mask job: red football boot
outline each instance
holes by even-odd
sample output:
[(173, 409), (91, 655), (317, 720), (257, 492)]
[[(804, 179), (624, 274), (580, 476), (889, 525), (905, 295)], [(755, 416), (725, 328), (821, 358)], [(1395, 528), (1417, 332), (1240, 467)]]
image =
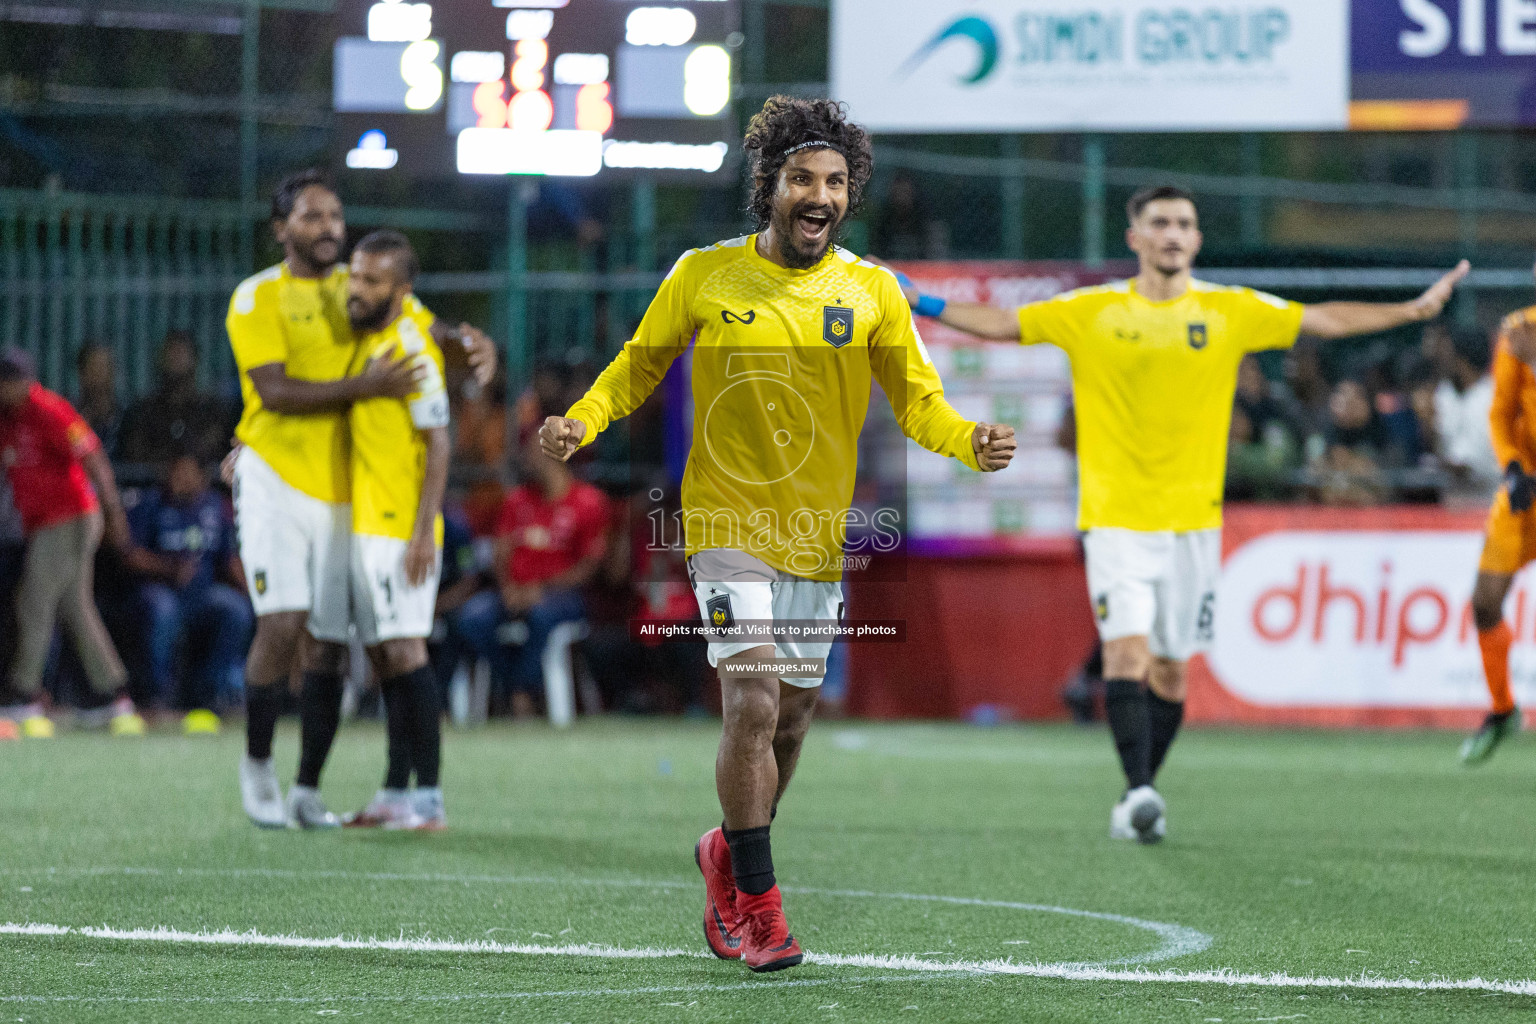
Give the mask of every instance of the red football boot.
[(717, 958), (733, 960), (741, 958), (742, 937), (736, 905), (737, 892), (732, 871), (730, 851), (721, 828), (717, 827), (704, 834), (695, 846), (695, 858), (706, 884), (706, 904), (704, 916), (704, 932), (709, 949)]
[(764, 894), (754, 895), (737, 890), (736, 904), (741, 920), (742, 949), (741, 956), (752, 971), (761, 973), (780, 970), (802, 964), (803, 953), (796, 939), (789, 933), (782, 907), (782, 896), (776, 884)]

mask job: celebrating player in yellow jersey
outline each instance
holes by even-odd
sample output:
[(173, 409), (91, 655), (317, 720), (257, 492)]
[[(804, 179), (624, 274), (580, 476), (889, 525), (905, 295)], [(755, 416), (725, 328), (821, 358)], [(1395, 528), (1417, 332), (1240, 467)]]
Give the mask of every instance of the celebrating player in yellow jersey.
[(769, 845), (769, 824), (793, 771), (813, 711), (830, 643), (774, 638), (774, 626), (830, 624), (841, 618), (841, 558), (856, 468), (858, 436), (866, 414), (872, 378), (880, 383), (904, 432), (926, 448), (987, 472), (1007, 465), (1015, 446), (1010, 428), (967, 422), (948, 403), (893, 274), (832, 245), (840, 226), (860, 199), (873, 165), (869, 138), (833, 101), (772, 98), (753, 119), (745, 139), (755, 173), (752, 212), (760, 233), (683, 254), (666, 278), (632, 340), (565, 417), (550, 416), (540, 430), (545, 452), (562, 460), (639, 406), (693, 338), (694, 438), (681, 493), (690, 573), (703, 618), (713, 628), (708, 659), (720, 669), (725, 724), (715, 772), (724, 825), (703, 835), (694, 854), (706, 881), (705, 935), (713, 953), (763, 972), (793, 966), (803, 957), (785, 922)]
[[(361, 365), (382, 358), (407, 360), (421, 370), (415, 390), (403, 399), (380, 397), (354, 402), (350, 411), (352, 498), (351, 592), (354, 622), (381, 684), (388, 729), (389, 765), (384, 784), (368, 807), (346, 823), (359, 827), (442, 828), (445, 822), (439, 779), (441, 709), (436, 681), (429, 663), (426, 641), (432, 630), (441, 562), (442, 508), (449, 464), (449, 411), (441, 351), (430, 336), (431, 315), (409, 300), (420, 266), (407, 238), (396, 231), (377, 231), (358, 241), (351, 259), (347, 310)], [(417, 791), (408, 792), (412, 767), (417, 775)]]
[(1165, 805), (1152, 784), (1183, 718), (1186, 660), (1212, 641), (1226, 450), (1239, 362), (1247, 352), (1291, 347), (1300, 333), (1331, 339), (1380, 331), (1436, 317), (1469, 267), (1464, 262), (1408, 303), (1331, 302), (1305, 306), (1246, 288), (1217, 286), (1193, 279), (1190, 270), (1203, 241), (1192, 196), (1176, 187), (1142, 188), (1128, 202), (1127, 244), (1139, 259), (1138, 275), (1130, 280), (1078, 290), (1009, 311), (972, 303), (948, 303), (907, 290), (917, 312), (988, 340), (1057, 344), (1070, 358), (1077, 423), (1080, 491), (1079, 528), (1084, 531), (1089, 589), (1102, 640), (1107, 712), (1128, 788), (1111, 813), (1111, 837), (1156, 842), (1166, 834)]
[[(378, 397), (400, 399), (416, 390), (420, 367), (413, 359), (375, 359), (350, 376), (358, 350), (346, 314), (348, 272), (338, 265), (346, 233), (341, 203), (322, 172), (310, 170), (288, 176), (273, 195), (272, 224), (285, 256), (283, 262), (246, 280), (234, 292), (226, 325), (240, 375), (244, 410), (237, 431), (234, 484), (240, 551), (258, 624), (247, 660), (247, 750), (240, 769), (243, 806), (254, 822), (264, 827), (339, 825), (320, 801), (316, 787), (339, 720), (342, 663), (348, 632), (351, 511), (350, 451), (347, 412), (354, 400)], [(318, 642), (303, 645), (304, 691), (301, 700), (303, 750), (297, 782), (285, 803), (271, 761), (272, 738), (289, 675), (306, 631)], [(486, 380), (494, 367), (494, 346), (483, 334), (463, 324), (458, 332), (476, 374)]]

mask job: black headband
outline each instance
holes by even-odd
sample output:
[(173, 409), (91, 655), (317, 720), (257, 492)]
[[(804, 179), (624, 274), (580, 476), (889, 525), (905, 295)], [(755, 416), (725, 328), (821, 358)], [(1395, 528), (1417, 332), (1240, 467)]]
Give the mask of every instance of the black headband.
[(798, 151), (806, 149), (819, 147), (832, 149), (841, 155), (845, 155), (841, 148), (826, 140), (815, 139), (800, 143), (785, 150), (784, 155), (786, 158)]

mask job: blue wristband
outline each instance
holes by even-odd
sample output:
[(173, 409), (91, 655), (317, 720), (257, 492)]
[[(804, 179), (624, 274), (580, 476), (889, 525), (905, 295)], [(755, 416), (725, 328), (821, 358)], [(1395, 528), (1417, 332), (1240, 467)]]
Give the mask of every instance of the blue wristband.
[(894, 275), (903, 289), (916, 289), (915, 283), (909, 276), (898, 270), (893, 270)]
[(914, 313), (920, 316), (936, 318), (941, 315), (947, 305), (947, 301), (937, 296), (925, 295), (920, 295), (918, 301), (913, 308)]

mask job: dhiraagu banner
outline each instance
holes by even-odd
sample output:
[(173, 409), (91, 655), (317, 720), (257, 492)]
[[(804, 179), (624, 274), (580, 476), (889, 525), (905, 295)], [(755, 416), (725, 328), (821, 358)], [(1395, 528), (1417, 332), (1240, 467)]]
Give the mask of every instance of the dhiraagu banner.
[(849, 103), (853, 117), (874, 131), (893, 132), (1100, 130), (1106, 131), (1319, 130), (1347, 128), (1349, 97), (1349, 13), (1347, 0), (1226, 0), (1219, 2), (1124, 0), (833, 0), (831, 80), (834, 96)]

